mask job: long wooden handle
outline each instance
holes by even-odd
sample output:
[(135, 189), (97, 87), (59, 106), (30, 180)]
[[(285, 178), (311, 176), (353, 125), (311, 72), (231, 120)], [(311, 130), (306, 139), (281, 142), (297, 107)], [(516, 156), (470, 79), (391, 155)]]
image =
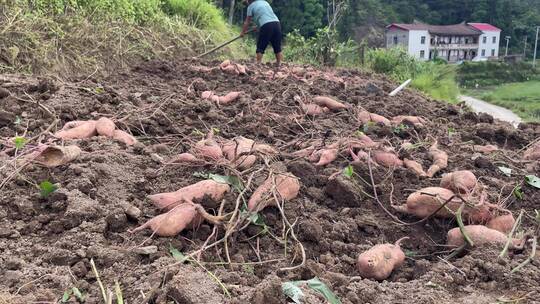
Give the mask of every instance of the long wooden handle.
[[(224, 47), (241, 38), (242, 38), (241, 34), (240, 36), (236, 37), (231, 40), (224, 43), (208, 51), (207, 52), (197, 56), (196, 58), (200, 58), (215, 52), (216, 51)], [(250, 33), (254, 31), (254, 29), (252, 29), (248, 31), (247, 30), (246, 34)]]

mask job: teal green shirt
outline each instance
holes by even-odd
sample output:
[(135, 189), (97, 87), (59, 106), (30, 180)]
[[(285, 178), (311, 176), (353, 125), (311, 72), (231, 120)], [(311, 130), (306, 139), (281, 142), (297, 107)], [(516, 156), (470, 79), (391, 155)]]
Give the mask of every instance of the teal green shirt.
[(263, 0), (256, 0), (248, 6), (247, 12), (247, 16), (252, 18), (256, 25), (260, 28), (265, 24), (271, 22), (279, 22), (278, 18), (275, 14), (269, 3)]

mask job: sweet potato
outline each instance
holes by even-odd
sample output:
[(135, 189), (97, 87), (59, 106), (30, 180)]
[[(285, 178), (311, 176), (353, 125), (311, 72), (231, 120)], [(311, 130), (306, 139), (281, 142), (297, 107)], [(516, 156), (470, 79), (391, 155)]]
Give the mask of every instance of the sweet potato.
[(429, 151), (429, 155), (432, 157), (433, 163), (427, 171), (428, 177), (433, 177), (435, 174), (444, 169), (447, 168), (448, 164), (448, 157), (447, 153), (439, 149), (438, 148), (438, 143), (436, 142), (430, 147)]
[[(312, 145), (308, 147), (291, 153), (292, 156), (295, 157), (307, 158), (314, 154), (315, 150), (316, 150), (315, 146)], [(314, 160), (317, 161), (319, 160)]]
[(253, 151), (255, 144), (253, 140), (240, 136), (226, 142), (222, 147), (223, 152), (227, 159), (232, 161), (239, 157), (243, 154), (249, 154)]
[(224, 96), (218, 97), (218, 104), (223, 105), (229, 104), (239, 98), (241, 94), (241, 92), (230, 92)]
[(278, 151), (276, 149), (269, 145), (265, 144), (255, 144), (253, 148), (253, 151), (269, 155), (273, 155), (278, 154)]
[(222, 149), (218, 143), (213, 139), (213, 134), (212, 136), (208, 135), (210, 136), (198, 142), (193, 146), (194, 154), (202, 156), (204, 158), (208, 158), (214, 160), (218, 160), (223, 158), (223, 153)]
[[(465, 232), (475, 245), (473, 246), (480, 246), (490, 244), (497, 244), (502, 246), (505, 245), (508, 239), (506, 235), (501, 232), (487, 227), (482, 225), (469, 225), (464, 227)], [(448, 231), (447, 236), (447, 245), (455, 247), (459, 247), (465, 245), (465, 240), (458, 226)], [(511, 248), (518, 248), (522, 246), (522, 240), (513, 239), (511, 243)]]
[(37, 153), (34, 161), (42, 165), (50, 168), (55, 167), (66, 164), (78, 158), (82, 151), (78, 146), (49, 146)]
[(527, 149), (524, 153), (524, 159), (527, 160), (540, 160), (540, 142), (538, 142)]
[(378, 151), (374, 151), (373, 156), (374, 161), (378, 164), (389, 168), (398, 167), (402, 167), (403, 165), (403, 161), (399, 159), (399, 158), (395, 153), (387, 151), (383, 151), (379, 150)]
[(327, 113), (330, 111), (328, 108), (319, 106), (320, 105), (312, 104), (301, 104), (302, 110), (306, 115), (315, 116)]
[[(414, 215), (421, 218), (424, 218), (432, 214), (444, 203), (454, 196), (454, 192), (448, 189), (439, 187), (428, 187), (417, 191), (409, 195), (404, 206), (392, 206), (398, 211), (405, 213)], [(485, 222), (491, 218), (491, 212), (488, 204), (477, 204), (479, 205), (472, 206), (466, 205), (462, 213), (465, 220), (476, 223)], [(455, 196), (449, 203), (435, 214), (436, 217), (443, 218), (453, 218), (463, 202)]]
[(348, 106), (340, 102), (328, 97), (322, 96), (318, 96), (314, 98), (313, 99), (313, 103), (320, 106), (325, 107), (331, 110), (336, 111), (349, 108), (348, 107)]
[(428, 175), (427, 174), (424, 170), (421, 164), (413, 160), (410, 160), (405, 158), (403, 161), (405, 167), (409, 169), (409, 170), (413, 172), (420, 177), (425, 177)]
[(62, 130), (66, 131), (73, 128), (78, 127), (88, 122), (89, 121), (69, 121), (71, 122), (67, 122), (63, 127)]
[(98, 135), (106, 136), (108, 137), (112, 137), (114, 136), (114, 132), (116, 128), (115, 124), (111, 119), (104, 117), (103, 117), (96, 121), (96, 130)]
[(363, 123), (363, 124), (367, 124), (371, 122), (384, 125), (386, 126), (390, 126), (391, 124), (390, 120), (380, 115), (373, 113), (368, 112), (364, 110), (363, 110), (359, 112), (357, 117), (359, 121)]
[[(352, 158), (353, 158), (353, 162), (359, 162), (368, 161), (370, 158), (368, 153), (364, 151), (359, 151), (355, 153), (353, 150), (354, 149), (351, 149), (349, 150)], [(373, 159), (372, 161), (376, 166), (377, 164), (373, 162)]]
[(198, 213), (193, 203), (184, 203), (177, 206), (166, 213), (157, 216), (151, 219), (144, 224), (130, 231), (131, 234), (148, 228), (152, 230), (156, 235), (165, 237), (170, 236), (175, 236), (191, 224), (198, 215)]
[(201, 97), (204, 99), (206, 99), (214, 102), (219, 103), (219, 101), (220, 97), (217, 95), (213, 93), (215, 92), (209, 91), (205, 91), (201, 93)]
[(399, 115), (401, 116), (397, 116), (392, 119), (392, 123), (398, 125), (404, 123), (412, 124), (416, 127), (422, 127), (426, 122), (423, 118), (415, 116), (407, 116)]
[(128, 146), (131, 146), (136, 144), (137, 143), (137, 139), (128, 133), (124, 131), (117, 129), (115, 129), (113, 135), (113, 139), (117, 140), (121, 142), (122, 142)]
[(373, 246), (372, 248), (360, 254), (357, 259), (357, 268), (362, 278), (373, 279), (381, 281), (389, 277), (393, 270), (403, 265), (405, 259), (405, 255), (400, 246), (401, 241), (408, 238), (402, 238), (394, 244), (381, 244)]
[(348, 144), (349, 148), (360, 149), (367, 149), (374, 148), (380, 145), (378, 143), (374, 141), (368, 136), (364, 134), (360, 134), (360, 135), (348, 141)]
[(329, 164), (335, 160), (336, 158), (337, 160), (338, 153), (338, 149), (332, 148), (329, 149), (327, 148), (316, 151), (313, 156), (314, 156), (314, 158), (310, 160), (314, 162), (316, 161), (314, 160), (318, 158), (317, 162), (314, 166), (324, 166)]
[[(97, 134), (96, 127), (96, 121), (90, 121), (82, 122), (76, 121), (78, 122), (73, 122), (67, 130), (62, 130), (55, 133), (54, 136), (61, 139), (65, 140), (74, 139), (84, 139), (93, 137)], [(73, 125), (75, 127), (70, 127)]]
[(487, 154), (489, 154), (499, 150), (497, 146), (493, 145), (483, 145), (485, 146), (479, 145), (474, 145), (473, 147), (473, 151), (482, 153)]
[(446, 174), (444, 174), (441, 180), (440, 185), (441, 187), (452, 190), (456, 193), (465, 194), (469, 194), (476, 188), (477, 184), (477, 179), (475, 175), (470, 171), (466, 170), (462, 170)]
[(285, 201), (289, 201), (297, 197), (300, 189), (300, 184), (296, 176), (289, 173), (279, 174), (272, 175), (261, 185), (253, 193), (248, 202), (248, 210), (257, 212), (268, 206), (275, 206), (279, 203), (275, 199), (272, 190), (275, 184), (275, 189), (278, 199), (282, 199)]
[(503, 215), (494, 218), (489, 221), (486, 226), (491, 229), (493, 229), (501, 232), (507, 234), (511, 231), (512, 228), (515, 223), (515, 220), (511, 212), (507, 214)]
[(175, 207), (185, 202), (199, 202), (206, 197), (214, 201), (218, 201), (222, 200), (224, 196), (230, 189), (229, 185), (216, 182), (212, 180), (204, 180), (182, 188), (174, 192), (149, 195), (148, 197), (158, 208), (170, 210)]
[(190, 153), (182, 153), (177, 156), (172, 158), (169, 163), (174, 163), (181, 164), (185, 163), (188, 164), (196, 164), (204, 162), (204, 161), (197, 158), (197, 157)]

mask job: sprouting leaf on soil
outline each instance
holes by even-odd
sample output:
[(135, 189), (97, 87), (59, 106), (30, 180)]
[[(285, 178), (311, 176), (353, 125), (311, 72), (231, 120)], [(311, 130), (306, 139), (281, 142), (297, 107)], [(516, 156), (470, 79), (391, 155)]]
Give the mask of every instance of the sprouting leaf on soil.
[(393, 128), (393, 133), (398, 134), (402, 134), (405, 130), (409, 129), (409, 126), (408, 126), (404, 124), (401, 124)]
[(534, 175), (528, 175), (524, 177), (526, 178), (525, 179), (526, 183), (535, 188), (540, 189), (540, 178)]
[(242, 268), (245, 273), (252, 274), (253, 276), (254, 272), (254, 267), (252, 265), (248, 264), (244, 264), (243, 263)]
[(100, 87), (97, 87), (96, 86), (95, 91), (97, 94), (101, 94), (105, 93), (105, 92), (104, 88)]
[(509, 177), (511, 177), (512, 169), (507, 167), (501, 166), (497, 168), (505, 175)]
[(80, 302), (84, 302), (85, 298), (85, 297), (77, 287), (74, 287), (72, 288), (73, 294)]
[(211, 130), (211, 132), (215, 134), (216, 135), (220, 133), (220, 129), (218, 128), (213, 127)]
[(115, 292), (117, 300), (117, 304), (124, 304), (123, 298), (123, 294), (119, 283), (118, 281), (115, 281)]
[(305, 281), (297, 281), (287, 282), (282, 284), (282, 289), (285, 294), (289, 297), (296, 303), (301, 303), (300, 301), (303, 296), (303, 294), (299, 286), (305, 284), (313, 290), (318, 292), (323, 295), (330, 304), (341, 304), (341, 302), (337, 296), (329, 289), (327, 285), (322, 282), (317, 278), (315, 278)]
[(204, 133), (197, 129), (194, 130), (190, 133), (195, 136), (200, 136), (204, 137), (205, 135)]
[(71, 290), (73, 289), (69, 289), (67, 290), (66, 290), (63, 294), (61, 302), (64, 303), (65, 303), (69, 300), (71, 296), (73, 291)]
[(296, 285), (292, 282), (284, 282), (286, 283), (282, 283), (282, 290), (285, 295), (291, 299), (294, 303), (300, 304), (302, 303), (301, 299), (305, 296), (304, 295), (301, 289)]
[(520, 200), (523, 200), (523, 194), (521, 186), (520, 187), (519, 185), (514, 188), (513, 193), (514, 197), (515, 197)]
[(199, 172), (196, 172), (192, 175), (195, 177), (214, 180), (215, 182), (227, 184), (231, 186), (236, 190), (241, 192), (244, 188), (244, 187), (241, 181), (238, 177), (234, 176), (225, 176), (216, 174)]
[(417, 254), (417, 252), (408, 250), (404, 250), (406, 251), (404, 252), (406, 257), (415, 257)]
[(173, 257), (174, 258), (180, 262), (182, 263), (186, 262), (187, 258), (184, 254), (182, 254), (179, 250), (175, 248), (170, 244), (169, 251)]
[(352, 165), (348, 165), (343, 171), (343, 173), (346, 177), (351, 178), (353, 177), (354, 173), (354, 169)]
[(376, 125), (376, 123), (372, 121), (369, 121), (369, 122), (363, 125), (363, 133), (367, 133), (370, 128)]
[(359, 137), (363, 136), (364, 135), (366, 134), (360, 130), (357, 130), (354, 134), (354, 136)]
[(14, 122), (15, 125), (19, 125), (23, 122), (22, 121), (21, 117), (17, 116), (16, 117), (16, 118)]
[(18, 136), (16, 137), (15, 137), (13, 141), (16, 149), (19, 150), (21, 150), (26, 144), (27, 140), (23, 137)]
[(49, 181), (42, 181), (39, 186), (40, 190), (40, 194), (42, 198), (47, 198), (47, 197), (58, 189), (58, 186), (57, 186)]

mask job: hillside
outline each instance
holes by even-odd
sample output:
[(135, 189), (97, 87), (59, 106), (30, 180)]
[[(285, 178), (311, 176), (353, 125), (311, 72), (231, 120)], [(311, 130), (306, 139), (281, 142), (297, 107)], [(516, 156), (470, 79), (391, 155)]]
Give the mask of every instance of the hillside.
[[(72, 304), (78, 302), (73, 286), (85, 296), (85, 303), (105, 303), (90, 262), (94, 261), (102, 283), (113, 293), (116, 280), (127, 303), (286, 303), (282, 283), (319, 277), (345, 303), (489, 303), (519, 299), (530, 301), (539, 293), (538, 257), (515, 273), (510, 272), (531, 254), (531, 243), (497, 262), (501, 245), (477, 246), (469, 253), (444, 261), (450, 250), (445, 245), (447, 231), (457, 225), (453, 219), (433, 218), (416, 225), (403, 225), (420, 219), (398, 213), (390, 206), (404, 203), (414, 190), (439, 185), (442, 174), (460, 170), (472, 170), (486, 190), (487, 200), (518, 215), (520, 209), (526, 210), (519, 231), (531, 232), (537, 238), (538, 224), (535, 214), (540, 196), (540, 191), (524, 181), (525, 174), (539, 174), (538, 162), (523, 161), (523, 151), (540, 136), (540, 126), (526, 123), (517, 130), (486, 115), (477, 115), (457, 106), (435, 102), (407, 89), (394, 98), (387, 95), (398, 85), (381, 76), (347, 69), (318, 70), (310, 67), (286, 66), (277, 75), (267, 66), (248, 65), (246, 75), (228, 74), (218, 67), (219, 61), (147, 61), (107, 77), (91, 76), (72, 81), (7, 74), (0, 75), (0, 130), (1, 142), (0, 197), (0, 303), (58, 302), (66, 294)], [(177, 190), (209, 177), (236, 185), (218, 202), (207, 197), (197, 200), (210, 215), (225, 215), (225, 225), (204, 222), (173, 237), (152, 236), (152, 230), (128, 232), (162, 212), (149, 201), (149, 195)], [(368, 161), (353, 161), (348, 146), (367, 136), (387, 147), (392, 147), (398, 157), (417, 160), (425, 170), (433, 164), (428, 148), (436, 142), (449, 155), (448, 166), (432, 178), (420, 177), (407, 168), (378, 166)], [(189, 151), (210, 132), (223, 145), (241, 136), (272, 147), (248, 152), (257, 157), (252, 167), (243, 170), (225, 159), (171, 164), (182, 153)], [(401, 245), (409, 258), (384, 282), (361, 278), (355, 267), (357, 255), (374, 245), (407, 237)], [(254, 215), (239, 210), (268, 176), (286, 172), (299, 178), (300, 190), (298, 196), (282, 204), (283, 208), (270, 206)], [(61, 141), (51, 135), (70, 121), (91, 120), (105, 117), (112, 119), (118, 128), (134, 135), (139, 142), (131, 147), (103, 136)], [(60, 166), (47, 168), (32, 161), (43, 147), (38, 144), (79, 146), (82, 154)], [(335, 112), (325, 112), (315, 117), (304, 114), (301, 103), (308, 103), (318, 94), (342, 101), (348, 108)], [(362, 109), (390, 118), (400, 115), (413, 115), (425, 118), (422, 124), (397, 123), (390, 127), (358, 121)], [(333, 162), (320, 166), (294, 152), (307, 148), (319, 149), (333, 145), (340, 151)], [(201, 98), (208, 89), (221, 96), (231, 91), (242, 91), (241, 98), (228, 105)], [(320, 294), (302, 286), (309, 303), (325, 303)], [(474, 145), (495, 145), (499, 150), (486, 154), (475, 152)], [(181, 253), (192, 258), (186, 263), (179, 262)], [(498, 166), (513, 169), (507, 177)], [(43, 184), (45, 180), (57, 186), (57, 190)]]

